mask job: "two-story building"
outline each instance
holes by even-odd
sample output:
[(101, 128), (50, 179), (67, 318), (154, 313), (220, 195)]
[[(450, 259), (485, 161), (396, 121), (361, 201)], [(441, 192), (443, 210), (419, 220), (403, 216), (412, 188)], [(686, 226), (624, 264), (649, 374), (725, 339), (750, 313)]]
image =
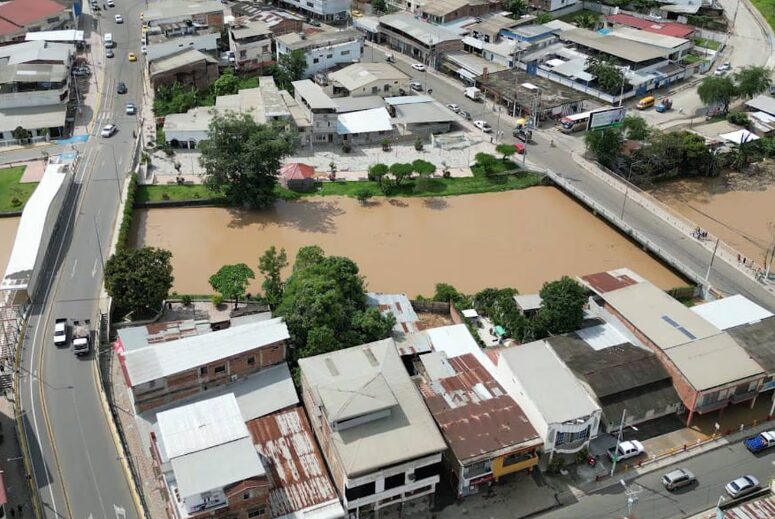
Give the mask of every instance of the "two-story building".
[(720, 329), (655, 286), (627, 269), (582, 276), (580, 280), (597, 295), (589, 299), (591, 310), (613, 325), (633, 343), (649, 348), (660, 360), (672, 377), (674, 386), (688, 412), (687, 425), (691, 424), (694, 415), (720, 411), (730, 405), (746, 402), (754, 403), (766, 376), (764, 370), (736, 341), (730, 334)]
[(442, 454), (446, 449), (446, 445), (420, 395), (404, 367), (392, 338), (299, 360), (302, 398), (313, 429), (329, 467), (336, 488), (350, 517), (385, 517), (400, 513), (429, 511), (440, 479)]
[(496, 372), (500, 381), (508, 393), (520, 406), (543, 441), (545, 453), (552, 457), (556, 454), (574, 454), (587, 447), (591, 439), (598, 435), (602, 411), (600, 407), (571, 371), (543, 339), (526, 344), (500, 350), (497, 361)]
[(235, 58), (235, 70), (246, 72), (262, 68), (274, 63), (273, 40), (271, 29), (266, 23), (259, 21), (238, 20), (229, 28), (230, 46)]
[(382, 39), (392, 49), (407, 55), (429, 67), (438, 68), (443, 61), (445, 54), (463, 49), (462, 39), (457, 33), (444, 27), (431, 24), (406, 13), (397, 13), (379, 17), (379, 31)]
[(280, 10), (268, 9), (266, 4), (257, 4), (253, 2), (241, 1), (230, 5), (233, 16), (238, 17), (244, 17), (253, 21), (260, 21), (266, 24), (275, 36), (278, 36), (292, 32), (301, 32), (303, 29), (304, 18), (289, 12)]
[(318, 73), (343, 65), (348, 65), (360, 61), (363, 48), (363, 35), (358, 30), (350, 29), (339, 31), (327, 31), (314, 33), (309, 35), (303, 32), (299, 33), (289, 33), (276, 38), (276, 59), (279, 60), (282, 55), (289, 54), (294, 51), (302, 51), (306, 59), (306, 65), (304, 73), (305, 77), (311, 77)]
[(135, 409), (138, 413), (191, 396), (217, 386), (233, 383), (245, 376), (284, 361), (286, 353), (285, 341), (289, 338), (288, 330), (282, 318), (252, 322), (209, 333), (182, 338), (169, 342), (149, 344), (147, 346), (126, 348), (120, 333), (115, 348), (119, 355), (119, 360)]
[(20, 41), (24, 41), (27, 32), (47, 31), (57, 29), (72, 29), (76, 27), (73, 15), (73, 11), (61, 3), (51, 0), (13, 0), (0, 4), (0, 44)]
[(177, 519), (231, 518), (240, 519), (266, 519), (270, 518), (268, 506), (269, 486), (266, 470), (254, 445), (233, 392), (224, 395), (178, 407), (157, 414), (158, 433), (151, 433), (151, 452), (155, 471), (162, 483), (161, 487), (166, 495), (167, 512)]

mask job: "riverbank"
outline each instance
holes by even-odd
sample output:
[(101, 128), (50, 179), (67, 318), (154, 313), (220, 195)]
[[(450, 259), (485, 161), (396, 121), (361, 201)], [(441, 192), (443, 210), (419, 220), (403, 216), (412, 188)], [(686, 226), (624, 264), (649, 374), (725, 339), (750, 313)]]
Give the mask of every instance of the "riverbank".
[[(543, 175), (532, 172), (520, 172), (510, 175), (462, 177), (454, 178), (433, 178), (424, 183), (422, 189), (418, 189), (414, 180), (407, 181), (391, 190), (391, 197), (422, 197), (455, 196), (484, 193), (500, 192), (523, 189), (541, 184)], [(185, 185), (154, 185), (138, 186), (136, 205), (142, 207), (151, 204), (155, 205), (166, 203), (180, 205), (185, 202), (195, 202), (191, 205), (226, 205), (226, 200), (222, 195), (214, 194), (203, 185), (187, 184)], [(309, 193), (296, 193), (280, 187), (276, 189), (279, 199), (287, 201), (312, 196), (344, 196), (356, 198), (360, 192), (367, 192), (373, 197), (384, 196), (378, 182), (366, 181), (345, 181), (343, 182), (320, 182), (316, 190)]]

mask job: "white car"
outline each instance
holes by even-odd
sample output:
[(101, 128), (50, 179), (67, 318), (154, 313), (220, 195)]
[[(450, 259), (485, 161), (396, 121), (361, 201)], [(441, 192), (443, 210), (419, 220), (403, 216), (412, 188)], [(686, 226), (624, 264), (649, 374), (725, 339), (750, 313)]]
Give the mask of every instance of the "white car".
[(107, 3), (108, 7), (115, 7), (115, 3), (114, 0), (107, 0)]
[(420, 71), (425, 71), (426, 68), (425, 65), (419, 63), (415, 63), (410, 66), (415, 70)]
[(101, 137), (109, 138), (110, 137), (117, 132), (117, 126), (114, 124), (109, 124), (105, 126), (104, 127), (101, 132)]
[(414, 81), (410, 83), (410, 86), (411, 90), (419, 92), (423, 90), (423, 86), (420, 82)]
[(116, 23), (121, 24), (123, 23), (123, 16), (118, 14), (114, 16), (114, 18)]
[(147, 48), (144, 44), (142, 47), (141, 45), (141, 52), (143, 55), (147, 54)]
[(730, 70), (731, 70), (731, 62), (724, 62), (723, 64), (718, 67), (714, 73), (714, 75), (719, 76), (721, 76), (725, 74)]
[(741, 497), (755, 491), (760, 488), (759, 482), (753, 475), (747, 475), (732, 481), (725, 486), (726, 492), (733, 498)]
[(630, 441), (623, 441), (618, 444), (618, 448), (614, 447), (608, 450), (608, 455), (611, 460), (615, 460), (618, 462), (641, 455), (645, 452), (644, 446), (638, 440), (634, 440)]
[(473, 122), (474, 126), (486, 133), (488, 133), (492, 131), (492, 127), (485, 121), (481, 120), (477, 120)]
[(137, 108), (135, 104), (131, 102), (127, 103), (126, 102), (125, 111), (126, 115), (135, 115), (137, 111)]
[(446, 107), (452, 111), (452, 112), (457, 113), (460, 111), (460, 107), (456, 104), (447, 104)]

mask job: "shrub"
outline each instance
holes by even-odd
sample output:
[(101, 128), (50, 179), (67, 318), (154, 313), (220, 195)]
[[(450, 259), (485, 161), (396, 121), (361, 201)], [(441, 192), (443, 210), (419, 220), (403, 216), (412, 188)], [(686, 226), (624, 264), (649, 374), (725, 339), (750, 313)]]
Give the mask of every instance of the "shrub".
[(137, 177), (133, 172), (130, 177), (130, 181), (127, 189), (126, 200), (122, 216), (122, 220), (116, 246), (117, 251), (126, 247), (132, 224), (133, 213), (137, 190)]
[(381, 141), (382, 149), (384, 151), (390, 151), (391, 147), (390, 141), (386, 138)]
[(215, 294), (211, 296), (211, 303), (216, 307), (220, 307), (220, 306), (223, 302), (223, 296), (220, 294)]
[(185, 308), (191, 305), (192, 301), (192, 299), (190, 295), (186, 294), (181, 297), (181, 302)]
[(372, 193), (367, 187), (363, 187), (356, 191), (355, 195), (357, 199), (361, 204), (365, 204), (369, 199), (373, 197)]
[(554, 457), (547, 467), (547, 472), (554, 474), (559, 474), (561, 470), (563, 470), (565, 466), (565, 462), (563, 458), (559, 457)]
[(344, 143), (342, 146), (342, 151), (345, 153), (350, 153), (352, 149), (350, 143)]
[(414, 146), (417, 151), (422, 151), (424, 146), (423, 143), (422, 139), (419, 137), (417, 137), (415, 141)]
[(743, 112), (731, 112), (727, 115), (727, 119), (730, 123), (741, 126), (746, 127), (748, 126), (750, 122), (749, 118), (747, 114)]
[(167, 192), (163, 192), (162, 195), (161, 194), (163, 200), (169, 200), (170, 198), (169, 194)]
[(21, 200), (18, 198), (17, 197), (13, 197), (11, 200), (11, 204), (15, 207), (17, 207), (21, 205)]

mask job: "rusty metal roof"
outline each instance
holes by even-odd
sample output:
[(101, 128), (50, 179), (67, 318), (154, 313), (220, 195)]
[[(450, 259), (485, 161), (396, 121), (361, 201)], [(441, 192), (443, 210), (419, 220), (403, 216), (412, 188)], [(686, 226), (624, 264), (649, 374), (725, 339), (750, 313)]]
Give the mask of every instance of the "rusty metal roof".
[(247, 426), (255, 445), (268, 472), (271, 488), (269, 494), (270, 514), (273, 518), (312, 508), (319, 509), (321, 505), (335, 501), (338, 505), (338, 498), (312, 433), (303, 408), (296, 407), (249, 421)]
[(602, 272), (589, 275), (581, 276), (581, 280), (586, 284), (594, 291), (599, 294), (603, 294), (609, 292), (635, 284), (639, 282), (626, 274), (616, 275), (612, 272)]
[(760, 499), (753, 500), (723, 511), (723, 519), (766, 519), (775, 517), (775, 496), (770, 495)]
[(455, 374), (448, 377), (424, 381), (419, 384), (421, 393), (456, 458), (464, 463), (468, 459), (507, 449), (516, 450), (542, 445), (539, 436), (519, 406), (494, 379), (471, 353), (446, 360)]

